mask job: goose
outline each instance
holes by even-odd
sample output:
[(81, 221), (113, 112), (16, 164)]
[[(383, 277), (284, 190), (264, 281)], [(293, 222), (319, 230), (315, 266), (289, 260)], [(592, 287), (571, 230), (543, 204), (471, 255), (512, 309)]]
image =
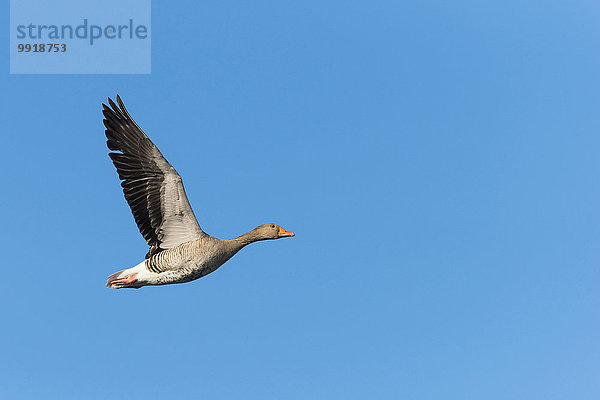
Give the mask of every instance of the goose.
[(150, 247), (145, 259), (134, 267), (116, 272), (108, 277), (106, 287), (116, 289), (184, 283), (198, 279), (216, 270), (245, 246), (258, 241), (296, 236), (275, 223), (262, 224), (249, 232), (233, 239), (223, 240), (211, 236), (203, 231), (197, 221), (186, 195), (181, 177), (149, 138), (134, 121), (126, 109), (119, 95), (116, 99), (118, 106), (108, 97), (109, 106), (102, 104), (109, 156), (116, 168), (124, 194), (140, 232)]

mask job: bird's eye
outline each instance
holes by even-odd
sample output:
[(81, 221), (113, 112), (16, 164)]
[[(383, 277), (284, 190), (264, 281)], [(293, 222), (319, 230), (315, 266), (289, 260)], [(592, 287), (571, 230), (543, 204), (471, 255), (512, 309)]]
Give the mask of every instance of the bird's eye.
[(272, 225), (272, 228), (275, 228), (275, 225)]

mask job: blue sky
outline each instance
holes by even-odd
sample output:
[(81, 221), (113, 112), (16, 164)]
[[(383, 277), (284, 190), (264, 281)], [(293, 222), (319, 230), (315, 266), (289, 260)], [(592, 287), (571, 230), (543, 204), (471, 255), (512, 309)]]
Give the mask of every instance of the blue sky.
[[(185, 1), (152, 3), (152, 73), (148, 75), (9, 75), (8, 51), (3, 52), (2, 97), (2, 242), (0, 398), (18, 399), (126, 399), (171, 398), (242, 399), (520, 399), (597, 399), (600, 395), (599, 249), (600, 49), (600, 5), (596, 1), (332, 2), (200, 2)], [(246, 248), (215, 273), (185, 285), (115, 291), (103, 287), (108, 274), (139, 263), (147, 249), (124, 200), (105, 146), (100, 104), (119, 92), (133, 117), (180, 173), (202, 229), (219, 238), (234, 237), (264, 222), (276, 222), (297, 234), (293, 239), (259, 243)], [(0, 35), (8, 47), (7, 28)], [(2, 6), (8, 22), (8, 2)]]

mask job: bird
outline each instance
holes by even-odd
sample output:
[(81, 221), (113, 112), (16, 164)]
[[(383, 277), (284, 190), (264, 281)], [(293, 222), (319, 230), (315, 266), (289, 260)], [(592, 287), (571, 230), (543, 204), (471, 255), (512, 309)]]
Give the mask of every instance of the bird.
[(106, 287), (115, 289), (185, 283), (195, 280), (215, 271), (245, 246), (254, 242), (295, 236), (295, 234), (274, 223), (263, 224), (236, 238), (224, 240), (213, 237), (202, 230), (190, 205), (184, 189), (182, 178), (150, 139), (135, 122), (126, 109), (118, 93), (116, 99), (117, 105), (109, 96), (107, 105), (102, 102), (105, 131), (109, 156), (117, 171), (125, 197), (138, 228), (150, 248), (143, 261), (131, 268), (118, 271), (108, 277)]

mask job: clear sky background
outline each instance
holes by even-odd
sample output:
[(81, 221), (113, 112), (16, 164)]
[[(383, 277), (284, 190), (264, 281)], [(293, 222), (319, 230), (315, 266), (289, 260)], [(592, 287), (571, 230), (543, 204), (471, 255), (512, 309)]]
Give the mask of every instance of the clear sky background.
[[(182, 0), (152, 4), (152, 75), (8, 75), (8, 51), (1, 52), (5, 72), (0, 75), (2, 131), (1, 184), (2, 240), (0, 397), (4, 399), (144, 399), (157, 398), (256, 399), (600, 399), (600, 79), (600, 4), (596, 1), (369, 1), (200, 2)], [(104, 287), (108, 274), (140, 263), (147, 249), (126, 204), (105, 145), (100, 103), (119, 92), (130, 112), (183, 177), (192, 206), (205, 232), (228, 239), (269, 221), (297, 233), (295, 238), (253, 244), (214, 273), (190, 284), (115, 291)], [(1, 6), (8, 26), (8, 1)], [(0, 33), (8, 47), (8, 27)]]

